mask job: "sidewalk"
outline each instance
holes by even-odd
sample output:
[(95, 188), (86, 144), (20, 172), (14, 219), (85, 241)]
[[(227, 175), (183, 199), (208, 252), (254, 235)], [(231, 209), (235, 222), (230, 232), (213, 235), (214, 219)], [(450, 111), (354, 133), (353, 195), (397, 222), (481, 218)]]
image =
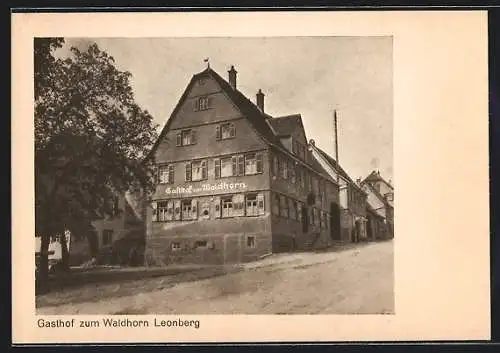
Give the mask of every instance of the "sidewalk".
[(49, 282), (51, 290), (61, 290), (69, 287), (82, 286), (88, 284), (111, 283), (150, 278), (176, 275), (182, 273), (206, 269), (216, 269), (222, 266), (192, 265), (171, 265), (167, 267), (147, 267), (143, 266), (139, 267), (100, 266), (86, 268), (82, 267), (72, 267), (68, 273), (61, 273), (50, 277)]

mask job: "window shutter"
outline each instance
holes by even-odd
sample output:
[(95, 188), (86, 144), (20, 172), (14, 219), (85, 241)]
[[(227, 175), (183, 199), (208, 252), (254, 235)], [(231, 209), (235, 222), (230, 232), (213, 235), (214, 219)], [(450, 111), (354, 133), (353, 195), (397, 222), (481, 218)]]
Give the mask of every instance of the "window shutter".
[(220, 178), (221, 170), (221, 163), (220, 159), (215, 159), (215, 177), (216, 179)]
[(220, 218), (221, 216), (221, 201), (220, 197), (214, 197), (213, 206), (214, 214), (214, 218)]
[(174, 203), (174, 219), (176, 220), (180, 220), (181, 218), (182, 209), (181, 208), (181, 201), (179, 200), (175, 200)]
[(216, 140), (221, 140), (221, 127), (222, 126), (218, 125), (216, 127)]
[(170, 183), (174, 183), (174, 165), (169, 165), (168, 168), (168, 182)]
[(202, 162), (202, 179), (204, 180), (208, 179), (207, 166), (207, 162), (208, 161), (204, 160)]
[(263, 214), (265, 213), (264, 194), (258, 194), (257, 197), (258, 213), (262, 215)]
[(195, 130), (191, 130), (191, 144), (196, 144), (197, 142), (196, 132)]
[(185, 180), (187, 181), (191, 181), (192, 172), (191, 163), (186, 163), (185, 168)]
[(237, 156), (233, 156), (231, 157), (232, 159), (232, 175), (234, 176), (238, 175), (237, 164)]
[(158, 213), (157, 212), (157, 204), (158, 203), (154, 202), (151, 204), (152, 208), (152, 221), (155, 222), (156, 222), (158, 218), (157, 217)]
[(257, 153), (256, 156), (256, 165), (257, 173), (262, 173), (263, 171), (263, 157), (262, 153)]
[(157, 184), (161, 184), (161, 181), (162, 169), (160, 166), (157, 170), (156, 176), (157, 180)]
[(197, 219), (198, 217), (197, 201), (193, 199), (191, 202), (192, 218), (193, 219)]
[(231, 137), (235, 137), (235, 125), (233, 124), (231, 124), (230, 129), (230, 135)]
[(181, 132), (178, 132), (176, 136), (176, 146), (182, 146), (182, 136)]
[(245, 168), (244, 155), (239, 155), (238, 158), (238, 175), (244, 175)]
[(199, 109), (199, 99), (195, 99), (193, 103), (193, 109), (194, 111), (198, 111)]
[(213, 97), (208, 97), (207, 100), (207, 108), (213, 108)]

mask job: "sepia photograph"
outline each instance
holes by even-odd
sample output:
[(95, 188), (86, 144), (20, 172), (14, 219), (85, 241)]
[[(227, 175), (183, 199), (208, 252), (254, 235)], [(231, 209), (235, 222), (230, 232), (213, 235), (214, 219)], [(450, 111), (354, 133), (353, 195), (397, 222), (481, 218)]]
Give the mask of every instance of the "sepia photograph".
[(22, 344), (329, 342), (488, 339), (490, 332), (488, 144), (487, 14), (480, 11), (313, 11), (197, 12), (193, 11), (137, 13), (116, 11), (107, 13), (13, 13), (12, 18), (12, 314), (13, 342)]
[(36, 307), (40, 314), (394, 314), (394, 218), (392, 162), (392, 36), (374, 37), (202, 38), (34, 38), (35, 87), (36, 253)]

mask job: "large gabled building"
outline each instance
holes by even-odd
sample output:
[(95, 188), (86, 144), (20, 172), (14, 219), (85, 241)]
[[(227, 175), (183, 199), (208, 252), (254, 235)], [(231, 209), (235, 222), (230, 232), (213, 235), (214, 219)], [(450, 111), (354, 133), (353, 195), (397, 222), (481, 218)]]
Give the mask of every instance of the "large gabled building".
[(247, 98), (237, 89), (237, 73), (233, 66), (228, 72), (227, 81), (212, 69), (208, 68), (193, 76), (165, 125), (149, 157), (158, 166), (158, 183), (147, 210), (146, 235), (147, 259), (160, 263), (208, 263), (221, 264), (256, 260), (270, 253), (330, 246), (336, 235), (331, 225), (332, 211), (338, 209), (338, 186), (315, 160), (307, 147), (307, 140), (300, 114), (274, 118), (264, 111), (264, 95), (261, 90), (257, 91), (255, 104)]

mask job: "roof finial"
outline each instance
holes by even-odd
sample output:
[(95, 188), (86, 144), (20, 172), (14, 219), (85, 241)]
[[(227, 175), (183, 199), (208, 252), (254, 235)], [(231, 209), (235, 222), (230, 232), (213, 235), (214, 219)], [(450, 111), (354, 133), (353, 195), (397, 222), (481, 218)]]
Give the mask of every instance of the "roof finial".
[(204, 59), (204, 62), (208, 63), (207, 64), (207, 68), (210, 68), (209, 58), (208, 57)]

